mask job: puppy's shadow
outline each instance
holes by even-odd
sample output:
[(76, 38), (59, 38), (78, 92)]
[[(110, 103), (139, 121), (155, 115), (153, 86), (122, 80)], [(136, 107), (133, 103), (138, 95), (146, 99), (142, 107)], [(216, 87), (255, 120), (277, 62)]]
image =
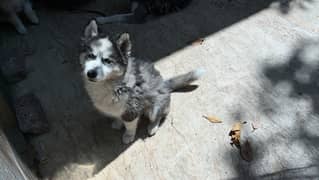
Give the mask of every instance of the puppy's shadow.
[[(94, 153), (96, 154), (100, 154), (96, 157), (100, 159), (94, 159), (95, 166), (93, 175), (99, 172), (104, 168), (113, 160), (117, 157), (136, 141), (139, 140), (144, 140), (147, 138), (151, 138), (147, 131), (147, 127), (151, 121), (145, 115), (141, 115), (137, 130), (136, 135), (135, 141), (129, 144), (122, 144), (121, 138), (125, 130), (124, 126), (121, 130), (116, 130), (111, 128), (111, 123), (114, 119), (110, 118), (111, 122), (105, 123), (105, 119), (99, 119), (94, 122), (94, 136), (96, 140), (96, 143), (99, 147), (99, 151), (104, 150), (100, 153)], [(199, 87), (196, 85), (190, 85), (182, 88), (175, 91), (180, 93), (193, 91)], [(160, 127), (166, 122), (166, 116), (160, 121)], [(97, 142), (102, 141), (104, 142)]]
[(176, 93), (185, 93), (190, 92), (195, 90), (200, 86), (196, 85), (188, 85), (182, 88), (180, 88), (174, 91)]
[[(98, 152), (96, 153), (99, 154), (95, 160), (94, 159), (95, 164), (94, 173), (95, 174), (101, 171), (108, 164), (122, 153), (127, 148), (132, 144), (134, 144), (134, 142), (126, 145), (122, 143), (121, 138), (125, 130), (123, 127), (121, 130), (111, 129), (111, 125), (112, 117), (107, 124), (104, 119), (99, 119), (95, 120), (93, 124), (95, 144), (98, 146), (96, 151), (101, 151), (100, 153)], [(149, 119), (145, 116), (141, 116), (138, 127), (135, 141), (141, 139), (143, 140), (150, 137), (147, 132), (147, 127), (149, 123)], [(174, 91), (180, 93), (184, 93), (193, 91), (197, 89), (199, 85), (189, 85)], [(166, 118), (163, 118), (161, 121), (160, 126), (165, 122)]]
[[(94, 160), (94, 169), (93, 173), (94, 175), (98, 173), (105, 168), (108, 164), (114, 160), (123, 152), (136, 141), (140, 139), (143, 140), (150, 137), (147, 132), (147, 127), (149, 123), (149, 119), (143, 115), (140, 119), (135, 140), (129, 144), (124, 144), (122, 141), (122, 136), (125, 131), (124, 127), (119, 130), (111, 128), (111, 124), (114, 119), (110, 118), (110, 121), (106, 123), (104, 119), (97, 119), (94, 123), (94, 138), (96, 142), (97, 148), (95, 153), (92, 153), (97, 157)], [(164, 120), (160, 123), (162, 124)]]
[(122, 143), (121, 139), (123, 132), (124, 134), (124, 129), (118, 130), (112, 128), (111, 125), (113, 119), (109, 117), (109, 121), (106, 122), (104, 118), (101, 118), (94, 121), (92, 129), (94, 129), (93, 134), (94, 139), (95, 143), (94, 143), (96, 147), (92, 147), (93, 151), (95, 151), (95, 153), (91, 153), (94, 155), (93, 159), (94, 165), (94, 169), (93, 174), (96, 174), (106, 167), (107, 165), (115, 159), (131, 145), (129, 144), (127, 145)]

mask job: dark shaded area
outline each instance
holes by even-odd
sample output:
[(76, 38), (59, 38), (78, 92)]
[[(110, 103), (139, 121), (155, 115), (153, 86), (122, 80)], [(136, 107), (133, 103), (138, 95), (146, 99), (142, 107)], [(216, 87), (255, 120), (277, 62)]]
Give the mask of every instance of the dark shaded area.
[[(106, 117), (94, 108), (94, 104), (85, 90), (78, 61), (78, 55), (83, 27), (96, 15), (83, 11), (78, 12), (61, 10), (52, 10), (36, 5), (41, 24), (37, 26), (28, 26), (29, 32), (26, 36), (19, 36), (11, 26), (1, 26), (0, 43), (0, 54), (8, 53), (13, 50), (17, 54), (25, 54), (28, 66), (28, 76), (15, 93), (21, 91), (33, 91), (41, 101), (51, 127), (51, 132), (40, 136), (28, 137), (38, 154), (38, 160), (47, 159), (43, 162), (39, 161), (38, 167), (42, 176), (52, 178), (62, 169), (72, 173), (72, 169), (65, 170), (64, 166), (71, 164), (95, 164), (96, 174), (121, 154), (128, 146), (121, 144), (121, 138), (122, 132), (111, 129)], [(191, 44), (188, 43), (202, 37), (206, 37), (249, 17), (268, 7), (274, 0), (199, 0), (193, 2), (190, 6), (181, 12), (163, 17), (155, 21), (140, 25), (106, 25), (99, 27), (102, 31), (113, 36), (123, 32), (129, 32), (133, 40), (134, 54), (155, 62)], [(139, 132), (139, 137), (145, 138), (143, 127)], [(248, 168), (239, 174), (251, 174)], [(81, 172), (78, 177), (88, 177), (89, 175)], [(312, 94), (305, 89), (303, 93)], [(102, 9), (93, 5), (93, 9)], [(238, 168), (242, 166), (239, 162)]]
[[(311, 62), (316, 65), (308, 64), (303, 60), (302, 53), (306, 53), (305, 51), (311, 46), (319, 47), (317, 42), (304, 42), (299, 48), (295, 50), (293, 55), (292, 55), (287, 63), (282, 65), (271, 67), (267, 67), (264, 71), (265, 75), (271, 82), (274, 86), (281, 82), (287, 82), (292, 85), (292, 90), (289, 97), (294, 98), (300, 98), (309, 97), (311, 100), (314, 113), (319, 114), (319, 94), (318, 90), (319, 86), (318, 82), (319, 76), (319, 64), (316, 63), (319, 62), (319, 57)], [(299, 78), (298, 80), (298, 76), (302, 76)]]
[[(293, 52), (289, 58), (285, 63), (271, 66), (268, 65), (264, 67), (263, 72), (267, 81), (271, 82), (271, 88), (267, 85), (268, 90), (259, 94), (260, 100), (259, 112), (268, 118), (270, 123), (276, 124), (272, 128), (277, 130), (263, 128), (264, 133), (271, 134), (267, 139), (263, 139), (257, 135), (251, 134), (253, 141), (249, 141), (254, 145), (253, 156), (253, 161), (249, 164), (241, 158), (237, 149), (231, 149), (225, 153), (225, 157), (232, 157), (224, 159), (231, 165), (238, 175), (235, 179), (290, 179), (294, 180), (301, 179), (317, 179), (319, 176), (319, 160), (318, 156), (319, 150), (319, 137), (318, 133), (314, 133), (313, 129), (317, 120), (318, 112), (319, 93), (318, 88), (319, 57), (314, 55), (316, 53), (318, 56), (319, 46), (318, 41), (302, 41)], [(299, 112), (291, 112), (290, 119), (277, 119), (272, 116), (277, 113), (280, 107), (289, 105), (284, 102), (277, 104), (266, 94), (276, 90), (275, 86), (282, 82), (290, 84), (292, 88), (287, 97), (294, 99), (306, 99), (312, 103), (312, 111), (307, 112), (305, 116), (301, 116)], [(265, 160), (261, 162), (263, 157), (276, 159), (276, 163), (282, 170), (261, 175), (259, 171), (265, 166)], [(277, 151), (277, 147), (288, 145), (293, 148), (293, 144), (302, 150), (304, 154), (297, 162), (291, 163), (288, 158), (295, 155), (294, 153), (298, 154), (294, 148), (287, 152)], [(234, 115), (235, 118), (241, 117), (242, 111), (238, 110)], [(283, 121), (287, 127), (278, 125), (276, 121)], [(299, 165), (305, 163), (310, 165), (302, 166)], [(297, 118), (294, 122), (291, 118)], [(275, 165), (273, 161), (270, 165)], [(292, 127), (289, 125), (293, 123)]]
[(198, 87), (198, 85), (190, 85), (186, 86), (182, 88), (175, 90), (174, 92), (184, 93), (193, 91), (197, 89)]
[[(254, 158), (252, 162), (247, 162), (240, 157), (239, 150), (235, 148), (231, 149), (223, 155), (232, 158), (224, 159), (234, 167), (232, 168), (236, 171), (237, 177), (235, 178), (230, 178), (233, 180), (238, 180), (273, 179), (277, 180), (282, 179), (286, 180), (291, 179), (295, 180), (300, 179), (310, 180), (311, 179), (315, 179), (319, 177), (319, 159), (317, 155), (319, 147), (318, 140), (318, 136), (312, 136), (307, 132), (300, 130), (292, 137), (285, 137), (291, 139), (291, 144), (296, 143), (300, 143), (306, 154), (310, 154), (309, 159), (301, 159), (293, 164), (287, 164), (284, 157), (279, 157), (282, 156), (275, 151), (271, 151), (274, 147), (282, 145), (282, 139), (278, 138), (279, 134), (274, 134), (268, 139), (262, 141), (262, 143), (258, 142), (254, 149), (253, 154), (253, 158)], [(260, 175), (259, 170), (263, 169), (260, 162), (264, 155), (263, 151), (267, 152), (270, 150), (272, 154), (271, 156), (278, 156), (275, 158), (278, 158), (277, 163), (278, 165), (282, 166), (281, 170), (274, 172)], [(312, 161), (310, 165), (298, 167), (299, 162), (308, 161)], [(301, 123), (295, 126), (303, 126)], [(291, 153), (290, 151), (285, 153)]]

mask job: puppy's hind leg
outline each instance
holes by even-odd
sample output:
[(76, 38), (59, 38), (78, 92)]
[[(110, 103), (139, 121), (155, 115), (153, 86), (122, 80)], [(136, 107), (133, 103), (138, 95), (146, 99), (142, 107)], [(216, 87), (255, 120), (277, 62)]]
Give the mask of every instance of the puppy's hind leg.
[(169, 101), (165, 103), (159, 103), (154, 105), (152, 109), (149, 113), (149, 117), (150, 123), (147, 128), (148, 132), (149, 135), (152, 136), (156, 133), (160, 125), (161, 120), (166, 117), (169, 112)]
[(27, 30), (22, 22), (16, 13), (10, 13), (9, 16), (9, 20), (15, 27), (17, 31), (21, 34), (26, 34), (27, 32)]
[(159, 108), (158, 106), (154, 106), (149, 115), (150, 124), (149, 124), (147, 128), (148, 132), (149, 135), (151, 136), (155, 135), (155, 134), (157, 131), (158, 130), (161, 118), (158, 117), (159, 112)]
[(27, 0), (24, 5), (24, 12), (27, 17), (32, 23), (37, 24), (39, 23), (39, 20), (35, 12), (32, 8), (32, 6), (31, 2)]

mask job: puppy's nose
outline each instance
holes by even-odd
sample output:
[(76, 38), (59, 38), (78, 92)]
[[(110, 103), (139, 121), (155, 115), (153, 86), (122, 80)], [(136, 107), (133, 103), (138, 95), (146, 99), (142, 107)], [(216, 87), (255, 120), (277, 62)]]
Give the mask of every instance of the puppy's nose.
[(96, 70), (91, 70), (87, 72), (87, 76), (90, 78), (92, 78), (92, 79), (97, 77), (97, 73)]

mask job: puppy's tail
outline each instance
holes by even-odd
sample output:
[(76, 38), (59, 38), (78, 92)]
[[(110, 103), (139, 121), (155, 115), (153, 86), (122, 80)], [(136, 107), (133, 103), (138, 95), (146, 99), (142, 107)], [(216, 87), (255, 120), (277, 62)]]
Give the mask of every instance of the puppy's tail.
[(194, 81), (198, 80), (205, 72), (205, 69), (200, 68), (182, 75), (177, 76), (172, 78), (165, 81), (165, 83), (168, 89), (172, 92), (173, 92), (188, 85)]

